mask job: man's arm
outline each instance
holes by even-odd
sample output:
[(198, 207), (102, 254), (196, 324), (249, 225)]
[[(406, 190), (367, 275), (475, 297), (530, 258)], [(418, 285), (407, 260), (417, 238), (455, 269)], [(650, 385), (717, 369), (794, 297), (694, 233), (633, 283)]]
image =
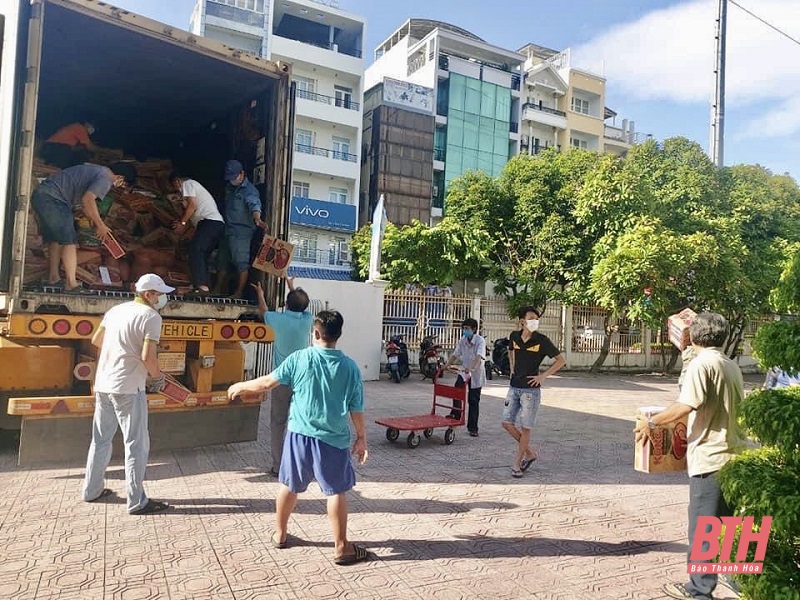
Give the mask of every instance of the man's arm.
[(175, 229), (181, 232), (186, 226), (190, 219), (195, 213), (197, 209), (197, 204), (196, 197), (190, 196), (185, 198), (187, 204), (183, 214), (180, 222), (176, 225)]
[(270, 390), (281, 384), (273, 375), (273, 373), (256, 379), (235, 384), (229, 387), (228, 392), (228, 397), (231, 401), (244, 393), (252, 392), (253, 393), (262, 393)]
[[(680, 402), (676, 402), (665, 410), (651, 417), (651, 420), (654, 426), (663, 426), (679, 420), (689, 414), (694, 409), (690, 406)], [(634, 430), (636, 443), (644, 439), (649, 439), (651, 431), (650, 427), (647, 421), (643, 419), (638, 419), (636, 427)]]
[(263, 289), (260, 282), (251, 285), (255, 290), (257, 298), (259, 314), (263, 322), (266, 318), (266, 313), (268, 312), (268, 308), (265, 297)]
[(478, 342), (476, 357), (472, 364), (468, 367), (470, 371), (476, 371), (481, 367), (486, 355), (486, 346), (485, 341)]
[(97, 195), (90, 191), (86, 191), (83, 195), (81, 201), (82, 207), (85, 215), (94, 223), (98, 237), (103, 241), (111, 231), (105, 224), (101, 217), (96, 203)]
[(252, 214), (253, 220), (257, 227), (264, 229), (266, 229), (267, 225), (261, 218), (261, 200), (258, 194), (252, 191), (255, 188), (250, 188), (251, 192), (246, 192), (245, 197), (245, 202)]
[(357, 456), (359, 460), (359, 464), (363, 464), (366, 462), (368, 455), (366, 440), (365, 421), (363, 412), (350, 412), (351, 419), (353, 423), (356, 434), (356, 439), (353, 445), (352, 453)]
[(455, 362), (455, 361), (461, 357), (461, 338), (455, 348), (453, 352), (446, 363), (444, 368), (446, 369), (452, 366)]
[(156, 379), (160, 378), (162, 374), (158, 362), (158, 356), (157, 347), (158, 343), (150, 339), (146, 339), (142, 350), (142, 354), (141, 358), (144, 363), (150, 377)]

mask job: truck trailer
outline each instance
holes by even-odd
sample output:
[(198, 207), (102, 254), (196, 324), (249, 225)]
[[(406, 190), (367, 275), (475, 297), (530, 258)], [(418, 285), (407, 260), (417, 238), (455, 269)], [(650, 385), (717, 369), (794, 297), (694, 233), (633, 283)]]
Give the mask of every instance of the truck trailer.
[[(205, 185), (218, 200), (224, 189), (222, 171), (227, 159), (239, 159), (261, 195), (263, 217), (273, 235), (287, 238), (293, 106), (289, 65), (272, 62), (95, 0), (0, 0), (1, 69), (0, 74), (0, 277), (0, 430), (19, 430), (19, 464), (23, 466), (54, 460), (82, 461), (89, 444), (94, 401), (92, 382), (97, 352), (89, 343), (104, 313), (115, 304), (133, 299), (129, 289), (95, 288), (78, 295), (31, 284), (31, 196), (38, 179), (33, 176), (38, 143), (63, 124), (87, 119), (98, 125), (98, 144), (123, 150), (126, 159), (164, 158)], [(160, 367), (188, 390), (182, 397), (148, 394), (152, 450), (254, 440), (257, 434), (261, 397), (253, 396), (231, 404), (226, 397), (226, 386), (244, 377), (245, 343), (267, 344), (275, 338), (249, 302), (217, 297), (200, 297), (175, 293), (161, 312), (164, 320), (159, 352)], [(279, 305), (284, 283), (269, 276), (265, 282), (267, 298)]]

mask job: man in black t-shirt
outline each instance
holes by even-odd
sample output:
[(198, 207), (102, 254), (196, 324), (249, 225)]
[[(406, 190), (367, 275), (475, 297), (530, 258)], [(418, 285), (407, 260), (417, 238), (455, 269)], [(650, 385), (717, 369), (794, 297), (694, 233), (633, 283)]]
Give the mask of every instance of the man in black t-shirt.
[[(566, 363), (565, 358), (546, 336), (538, 332), (540, 311), (534, 307), (528, 306), (519, 309), (518, 314), (521, 330), (510, 333), (509, 355), (511, 372), (511, 380), (506, 399), (503, 420), (503, 428), (519, 443), (512, 470), (512, 477), (520, 478), (523, 474), (537, 458), (537, 454), (530, 446), (531, 433), (540, 403), (540, 386), (545, 379), (560, 370)], [(541, 375), (539, 371), (540, 365), (545, 357), (555, 358), (555, 363)], [(521, 428), (515, 425), (519, 416)]]

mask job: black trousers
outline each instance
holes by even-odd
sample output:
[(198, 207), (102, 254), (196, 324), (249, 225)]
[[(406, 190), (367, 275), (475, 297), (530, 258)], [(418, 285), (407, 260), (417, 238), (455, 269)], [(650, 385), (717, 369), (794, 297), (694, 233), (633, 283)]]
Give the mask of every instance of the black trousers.
[[(728, 516), (732, 514), (724, 501), (717, 477), (717, 472), (690, 477), (688, 517), (689, 551), (690, 553), (696, 531), (698, 517), (705, 516)], [(689, 583), (685, 585), (685, 589), (695, 598), (703, 600), (711, 600), (713, 592), (717, 585), (718, 575), (710, 573), (689, 574)], [(709, 545), (706, 541), (702, 546), (702, 550), (708, 550)]]
[(78, 146), (74, 147), (64, 144), (49, 142), (45, 142), (40, 151), (40, 155), (47, 163), (63, 169), (84, 163), (89, 159), (90, 154), (87, 148), (83, 146)]
[(224, 231), (224, 222), (205, 219), (199, 222), (189, 246), (189, 263), (194, 288), (197, 289), (201, 286), (209, 286), (209, 275), (208, 264), (211, 253), (218, 245)]
[[(468, 397), (467, 428), (469, 432), (478, 433), (479, 406), (482, 388), (469, 388)], [(454, 399), (451, 414), (457, 419), (461, 418), (462, 401)], [(462, 387), (466, 384), (459, 375), (455, 385), (457, 387)]]

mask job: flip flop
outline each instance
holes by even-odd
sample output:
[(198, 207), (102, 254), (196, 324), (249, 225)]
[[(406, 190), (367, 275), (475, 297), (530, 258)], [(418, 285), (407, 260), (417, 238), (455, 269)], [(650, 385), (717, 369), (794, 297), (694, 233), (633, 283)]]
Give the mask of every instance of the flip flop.
[(142, 515), (153, 514), (165, 511), (170, 507), (168, 503), (152, 500), (148, 500), (148, 503), (142, 508), (134, 511), (130, 511), (129, 514), (134, 515)]
[(87, 502), (92, 503), (97, 502), (100, 500), (113, 494), (113, 490), (106, 488), (104, 488), (98, 496), (93, 499), (89, 500), (87, 500)]
[(523, 472), (527, 471), (530, 467), (537, 459), (539, 457), (533, 457), (535, 458), (527, 459), (523, 459), (521, 462), (520, 466), (520, 470)]
[(288, 547), (288, 534), (286, 539), (282, 542), (276, 538), (276, 533), (272, 533), (270, 539), (272, 546), (277, 549), (284, 549)]
[(523, 476), (523, 471), (521, 470), (515, 469), (511, 469), (511, 474), (513, 478), (522, 478)]
[(353, 544), (354, 553), (352, 554), (343, 555), (334, 559), (334, 564), (341, 566), (347, 566), (362, 562), (368, 561), (370, 559), (370, 555), (366, 548), (357, 544)]

